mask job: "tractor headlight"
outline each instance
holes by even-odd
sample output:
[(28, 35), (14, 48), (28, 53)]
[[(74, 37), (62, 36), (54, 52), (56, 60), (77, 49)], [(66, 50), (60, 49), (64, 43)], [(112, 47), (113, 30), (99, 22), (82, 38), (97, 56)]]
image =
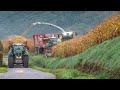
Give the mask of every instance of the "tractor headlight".
[(19, 58), (21, 59), (23, 57), (20, 56)]
[(15, 57), (18, 59), (18, 56)]
[(22, 57), (23, 56), (18, 56), (20, 57), (16, 56), (17, 59), (21, 59)]

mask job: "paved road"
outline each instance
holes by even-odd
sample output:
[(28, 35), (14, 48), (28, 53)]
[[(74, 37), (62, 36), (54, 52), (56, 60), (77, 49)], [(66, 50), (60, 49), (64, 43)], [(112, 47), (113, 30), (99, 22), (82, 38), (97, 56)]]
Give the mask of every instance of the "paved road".
[(55, 75), (54, 75), (50, 73), (43, 72), (30, 68), (8, 68), (8, 72), (4, 73), (0, 73), (0, 79), (55, 79), (56, 78)]
[[(8, 72), (4, 73), (0, 73), (0, 79), (56, 79), (56, 76), (54, 74), (50, 73), (43, 72), (35, 69), (29, 68), (24, 68), (20, 65), (15, 65), (15, 68), (8, 68)], [(7, 60), (7, 57), (4, 57), (4, 60), (7, 66), (8, 63)]]

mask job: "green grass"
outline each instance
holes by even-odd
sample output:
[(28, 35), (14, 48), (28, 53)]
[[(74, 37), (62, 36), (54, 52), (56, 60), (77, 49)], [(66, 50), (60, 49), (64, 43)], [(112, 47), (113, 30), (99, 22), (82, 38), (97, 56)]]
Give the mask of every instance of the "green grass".
[(92, 47), (88, 49), (82, 53), (77, 55), (62, 59), (60, 58), (47, 58), (47, 59), (43, 56), (42, 55), (32, 56), (30, 58), (30, 64), (40, 67), (44, 68), (53, 69), (76, 69), (83, 72), (91, 74), (95, 74), (102, 78), (106, 77), (107, 75), (110, 78), (120, 78), (120, 37), (117, 37), (111, 40), (108, 40), (98, 45)]
[(0, 73), (4, 73), (7, 72), (7, 67), (0, 67)]
[(36, 55), (38, 56), (30, 55), (30, 64), (40, 67), (53, 69), (58, 68), (67, 68), (74, 69), (74, 66), (79, 62), (76, 61), (75, 63), (75, 58), (76, 60), (78, 59), (73, 57), (69, 58), (62, 59), (60, 58), (46, 58), (42, 55)]
[(79, 56), (79, 59), (81, 59), (81, 62), (79, 62), (83, 65), (86, 65), (84, 64), (89, 63), (89, 65), (87, 66), (93, 65), (94, 62), (94, 66), (96, 65), (102, 68), (103, 69), (110, 71), (115, 71), (115, 70), (120, 68), (120, 59), (119, 61), (120, 57), (120, 37), (117, 37), (117, 38), (103, 42), (103, 43), (92, 47), (87, 50), (81, 54), (76, 56), (73, 57), (75, 57)]
[[(33, 60), (30, 60), (30, 66), (35, 69), (40, 70), (44, 72), (48, 72), (52, 73), (56, 75), (57, 79), (106, 79), (110, 78), (110, 75), (106, 73), (102, 72), (104, 73), (92, 74), (86, 73), (78, 71), (77, 69), (71, 68), (69, 68), (71, 69), (62, 67), (60, 68), (54, 68), (54, 65), (52, 65), (53, 64), (49, 62), (54, 62), (55, 65), (56, 64), (56, 67), (57, 65), (58, 62), (60, 63), (60, 60), (53, 58), (54, 59), (50, 58), (47, 58), (47, 61), (46, 58), (44, 56), (40, 55), (36, 56), (33, 56)], [(50, 65), (51, 65), (51, 67), (53, 68), (48, 67), (50, 68), (45, 68), (48, 66)], [(30, 59), (32, 57), (31, 55)], [(48, 62), (49, 64), (47, 64)], [(56, 63), (55, 62), (57, 62), (57, 63)], [(43, 64), (40, 64), (41, 63)]]
[(2, 67), (0, 67), (0, 73), (4, 73), (7, 72), (7, 66), (6, 66), (4, 61), (3, 60)]
[(55, 74), (57, 79), (97, 79), (98, 77), (97, 76), (84, 73), (77, 71), (79, 70), (73, 69), (49, 69), (41, 68), (36, 66), (32, 66), (32, 68), (45, 72), (47, 72)]

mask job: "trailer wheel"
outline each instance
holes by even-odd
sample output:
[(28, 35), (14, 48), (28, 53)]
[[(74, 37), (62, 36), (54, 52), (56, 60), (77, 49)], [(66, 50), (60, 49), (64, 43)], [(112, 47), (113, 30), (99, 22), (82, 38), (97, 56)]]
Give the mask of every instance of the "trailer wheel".
[(39, 48), (37, 46), (35, 49), (35, 53), (36, 55), (39, 54)]
[(29, 60), (28, 56), (24, 56), (23, 61), (23, 66), (24, 68), (28, 68), (28, 60)]
[(13, 68), (14, 66), (14, 62), (13, 57), (8, 57), (8, 66), (9, 68)]
[(39, 54), (44, 52), (44, 48), (39, 48)]

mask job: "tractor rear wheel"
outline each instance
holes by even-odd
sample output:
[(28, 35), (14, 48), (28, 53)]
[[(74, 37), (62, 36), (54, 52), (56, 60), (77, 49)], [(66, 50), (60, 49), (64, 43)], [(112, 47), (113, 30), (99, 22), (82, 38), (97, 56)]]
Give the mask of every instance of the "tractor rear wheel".
[(28, 68), (28, 60), (29, 60), (28, 56), (24, 56), (23, 61), (23, 66), (24, 68)]
[(8, 66), (9, 68), (13, 68), (14, 66), (14, 62), (13, 57), (8, 57)]

